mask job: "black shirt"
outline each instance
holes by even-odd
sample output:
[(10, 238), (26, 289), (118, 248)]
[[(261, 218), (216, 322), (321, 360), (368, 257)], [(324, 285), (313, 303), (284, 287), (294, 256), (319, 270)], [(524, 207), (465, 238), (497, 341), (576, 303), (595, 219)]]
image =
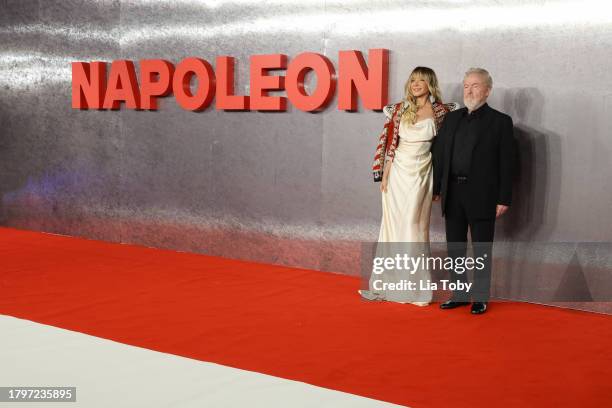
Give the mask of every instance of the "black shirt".
[(471, 113), (466, 110), (459, 122), (454, 139), (451, 163), (451, 175), (456, 176), (465, 176), (469, 175), (472, 151), (475, 145), (477, 138), (479, 124), (482, 120), (483, 114), (488, 106), (486, 103)]

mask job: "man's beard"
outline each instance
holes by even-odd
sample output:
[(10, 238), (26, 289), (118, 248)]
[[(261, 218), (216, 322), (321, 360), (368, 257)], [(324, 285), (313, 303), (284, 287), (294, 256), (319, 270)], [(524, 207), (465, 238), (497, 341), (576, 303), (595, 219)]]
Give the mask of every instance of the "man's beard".
[(471, 99), (464, 98), (464, 105), (469, 109), (467, 110), (472, 111), (479, 107), (479, 106), (483, 104), (482, 101), (477, 100), (473, 99), (469, 98)]

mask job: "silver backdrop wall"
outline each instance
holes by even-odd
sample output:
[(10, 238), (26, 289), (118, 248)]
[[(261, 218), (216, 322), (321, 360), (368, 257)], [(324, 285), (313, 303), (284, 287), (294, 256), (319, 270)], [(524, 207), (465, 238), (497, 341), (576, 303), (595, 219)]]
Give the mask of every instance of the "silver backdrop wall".
[[(248, 94), (248, 57), (253, 54), (284, 53), (291, 57), (306, 51), (321, 52), (337, 63), (338, 50), (381, 48), (390, 49), (390, 102), (401, 99), (404, 80), (415, 65), (434, 67), (440, 79), (445, 100), (461, 102), (462, 73), (471, 66), (486, 66), (494, 77), (494, 89), (489, 104), (513, 116), (520, 153), (520, 168), (512, 211), (497, 224), (496, 240), (512, 242), (612, 241), (609, 214), (612, 196), (608, 181), (611, 173), (612, 80), (611, 59), (612, 17), (604, 11), (605, 2), (474, 1), (462, 0), (417, 1), (313, 0), (231, 1), (179, 0), (0, 0), (0, 181), (2, 225), (85, 237), (353, 274), (359, 274), (360, 242), (376, 240), (380, 218), (380, 194), (369, 170), (378, 134), (384, 121), (383, 113), (362, 109), (353, 113), (337, 111), (335, 98), (322, 113), (304, 113), (291, 107), (285, 113), (219, 112), (212, 108), (196, 113), (179, 109), (172, 96), (161, 100), (159, 111), (72, 111), (70, 61), (161, 58), (176, 62), (193, 55), (213, 62), (219, 54), (238, 58), (236, 92)], [(518, 298), (529, 283), (530, 270), (519, 267), (493, 282), (496, 296)], [(611, 280), (583, 273), (590, 294), (610, 293)], [(443, 240), (443, 225), (437, 205), (432, 215), (432, 240)], [(610, 302), (564, 304), (568, 306), (611, 313)], [(551, 288), (566, 278), (564, 268), (545, 276)], [(557, 264), (568, 264), (575, 252), (557, 256)]]

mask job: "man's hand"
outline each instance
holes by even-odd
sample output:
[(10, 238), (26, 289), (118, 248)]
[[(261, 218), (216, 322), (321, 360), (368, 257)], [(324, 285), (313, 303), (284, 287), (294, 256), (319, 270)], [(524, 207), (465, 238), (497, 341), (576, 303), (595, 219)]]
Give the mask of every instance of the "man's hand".
[(509, 206), (498, 204), (496, 208), (496, 218), (498, 218), (501, 216), (508, 210)]
[(435, 202), (440, 200), (440, 195), (433, 195), (432, 200), (433, 201)]

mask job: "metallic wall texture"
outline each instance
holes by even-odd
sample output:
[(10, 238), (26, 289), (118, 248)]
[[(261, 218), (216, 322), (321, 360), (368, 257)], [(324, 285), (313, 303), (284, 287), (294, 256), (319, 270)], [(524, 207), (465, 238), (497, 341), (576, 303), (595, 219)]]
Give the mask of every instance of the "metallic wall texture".
[[(161, 58), (176, 62), (193, 55), (214, 63), (217, 55), (236, 56), (236, 93), (248, 94), (248, 57), (253, 54), (284, 53), (291, 57), (306, 51), (322, 53), (336, 63), (339, 50), (390, 49), (390, 102), (401, 99), (404, 80), (416, 64), (436, 69), (446, 101), (462, 102), (461, 81), (466, 68), (479, 65), (490, 70), (495, 84), (489, 105), (513, 116), (520, 152), (520, 168), (512, 211), (497, 224), (497, 240), (545, 242), (612, 241), (610, 175), (612, 171), (612, 69), (612, 17), (605, 1), (383, 0), (0, 0), (0, 224), (7, 226), (354, 274), (359, 273), (360, 242), (376, 240), (380, 221), (380, 193), (370, 174), (370, 165), (384, 114), (362, 109), (353, 113), (337, 111), (335, 98), (322, 113), (305, 113), (289, 107), (286, 113), (186, 111), (177, 106), (173, 97), (161, 98), (159, 111), (79, 111), (71, 109), (71, 61)], [(494, 286), (496, 295), (511, 298), (519, 295), (515, 282), (528, 279), (529, 271), (517, 267), (511, 282), (498, 279)], [(432, 215), (432, 240), (443, 240), (443, 225), (437, 205)], [(612, 314), (612, 303), (587, 303), (573, 306)], [(562, 280), (562, 272), (548, 276), (550, 285)]]

